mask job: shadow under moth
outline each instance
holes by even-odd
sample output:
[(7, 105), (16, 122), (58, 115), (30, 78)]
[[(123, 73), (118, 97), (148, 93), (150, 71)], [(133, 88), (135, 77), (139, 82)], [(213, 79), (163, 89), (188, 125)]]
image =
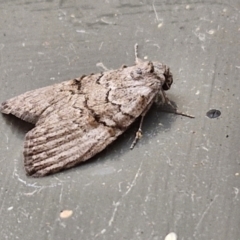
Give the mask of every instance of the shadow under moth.
[[(130, 148), (133, 148), (137, 141), (141, 136), (141, 127), (144, 115), (148, 112), (154, 101), (171, 104), (165, 95), (165, 91), (169, 89), (173, 81), (171, 72), (167, 66), (159, 62), (143, 61), (138, 58), (137, 53), (137, 43), (135, 46), (135, 65), (130, 67), (124, 66), (116, 70), (109, 70), (101, 73), (84, 76), (60, 83), (27, 92), (2, 103), (0, 108), (2, 113), (13, 115), (36, 126), (26, 134), (23, 153), (24, 157), (24, 163), (27, 174), (35, 177), (39, 177), (60, 171), (74, 166), (89, 159), (104, 149), (129, 127), (138, 117), (141, 117), (141, 122), (134, 141)], [(190, 117), (191, 116), (180, 113), (175, 109), (175, 113)]]

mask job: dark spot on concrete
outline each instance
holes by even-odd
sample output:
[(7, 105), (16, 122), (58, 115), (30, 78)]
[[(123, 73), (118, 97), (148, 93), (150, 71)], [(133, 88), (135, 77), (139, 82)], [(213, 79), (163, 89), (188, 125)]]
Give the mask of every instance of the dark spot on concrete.
[(218, 110), (216, 109), (212, 109), (210, 110), (206, 113), (206, 115), (207, 117), (212, 118), (216, 118), (220, 116), (221, 114), (222, 113)]

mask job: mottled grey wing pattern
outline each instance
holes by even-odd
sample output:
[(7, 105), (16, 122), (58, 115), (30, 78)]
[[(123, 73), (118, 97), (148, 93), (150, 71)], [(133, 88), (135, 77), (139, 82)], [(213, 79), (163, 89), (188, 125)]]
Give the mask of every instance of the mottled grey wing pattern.
[[(56, 121), (52, 118), (47, 119), (43, 124), (40, 124), (27, 133), (25, 140), (24, 149), (25, 167), (28, 174), (36, 177), (45, 175), (59, 171), (63, 169), (69, 168), (79, 163), (88, 159), (105, 148), (109, 144), (116, 139), (121, 132), (120, 130), (110, 128), (96, 122), (89, 112), (85, 111), (82, 115), (75, 109), (65, 105), (61, 110), (61, 114), (71, 115), (75, 117), (66, 117), (58, 121)], [(57, 112), (59, 110), (55, 110), (52, 114), (59, 116)]]
[(29, 91), (16, 97), (10, 99), (6, 101), (1, 104), (1, 112), (7, 114), (12, 114), (19, 118), (23, 120), (31, 123), (36, 124), (39, 118), (44, 111), (54, 104), (59, 102), (60, 104), (66, 102), (69, 94), (70, 97), (71, 93), (72, 86), (74, 83), (73, 79), (69, 81), (66, 81), (58, 84), (54, 84), (54, 85), (41, 88), (35, 90)]
[(90, 158), (102, 150), (113, 141), (139, 116), (144, 112), (153, 101), (157, 93), (162, 90), (162, 85), (165, 79), (163, 75), (155, 76), (152, 62), (139, 62), (136, 66), (123, 68), (98, 74), (91, 75), (43, 88), (31, 91), (9, 100), (3, 103), (1, 107), (2, 112), (8, 114), (12, 114), (24, 120), (32, 123), (36, 125), (31, 131), (27, 133), (24, 146), (24, 151), (25, 167), (28, 174), (34, 176), (42, 176), (59, 171), (63, 169), (71, 167)]

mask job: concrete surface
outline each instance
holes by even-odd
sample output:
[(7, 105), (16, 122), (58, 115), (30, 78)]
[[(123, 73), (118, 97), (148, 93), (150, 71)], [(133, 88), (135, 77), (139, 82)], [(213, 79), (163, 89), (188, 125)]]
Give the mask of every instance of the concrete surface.
[[(40, 239), (92, 239), (215, 240), (240, 240), (240, 180), (239, 137), (240, 47), (239, 41), (240, 27), (239, 21), (240, 7), (240, 0), (209, 0), (137, 1), (108, 1), (42, 0), (37, 1), (29, 0), (8, 1), (1, 0), (0, 5), (0, 64), (1, 102), (26, 91), (102, 70), (95, 64), (102, 63), (109, 68), (117, 68), (124, 64), (131, 65), (134, 61), (133, 45), (138, 41), (140, 56), (153, 60), (159, 60), (169, 65), (174, 75), (174, 83), (167, 96), (178, 105), (179, 110), (196, 116), (195, 120), (160, 112), (156, 106), (150, 111), (144, 123), (144, 135), (139, 144), (131, 151), (129, 147), (133, 139), (137, 124), (131, 128), (113, 144), (89, 162), (65, 172), (40, 179), (25, 177), (22, 152), (25, 133), (33, 127), (13, 117), (0, 116), (0, 129), (1, 135), (0, 150), (0, 239)], [(213, 108), (221, 111), (221, 116), (213, 119), (206, 117), (206, 112)]]

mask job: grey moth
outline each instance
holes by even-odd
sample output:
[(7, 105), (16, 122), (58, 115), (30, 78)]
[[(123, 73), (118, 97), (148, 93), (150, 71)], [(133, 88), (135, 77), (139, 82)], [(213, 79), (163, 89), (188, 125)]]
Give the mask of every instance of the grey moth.
[(172, 75), (168, 67), (160, 62), (142, 61), (137, 56), (137, 45), (135, 45), (135, 54), (136, 58), (135, 65), (129, 67), (123, 66), (116, 70), (111, 70), (100, 73), (84, 76), (27, 92), (2, 103), (0, 108), (2, 113), (13, 115), (36, 126), (26, 134), (23, 153), (24, 157), (24, 164), (27, 174), (35, 177), (39, 177), (60, 171), (74, 166), (89, 159), (101, 151), (114, 141), (121, 134), (139, 117), (141, 117), (141, 124), (131, 148), (135, 145), (136, 141), (141, 137), (141, 126), (143, 118), (155, 100), (160, 98), (162, 103), (169, 102), (165, 95), (165, 91), (169, 89), (173, 81)]

